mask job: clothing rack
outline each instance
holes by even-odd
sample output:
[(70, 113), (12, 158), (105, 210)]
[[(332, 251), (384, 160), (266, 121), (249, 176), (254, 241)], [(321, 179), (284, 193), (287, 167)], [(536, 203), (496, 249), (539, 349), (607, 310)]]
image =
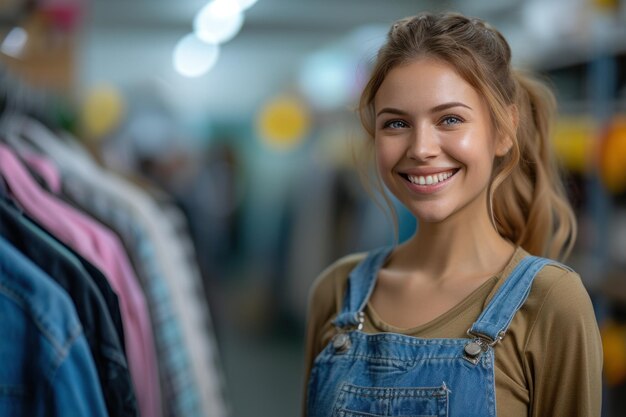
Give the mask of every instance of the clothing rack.
[[(71, 339), (82, 345), (82, 363), (75, 367), (75, 359), (57, 352), (56, 357), (63, 358), (57, 365), (84, 370), (73, 372), (74, 380), (47, 380), (36, 367), (39, 359), (36, 343), (10, 347), (15, 353), (26, 352), (33, 356), (33, 369), (26, 366), (33, 375), (25, 382), (0, 381), (3, 386), (25, 383), (20, 389), (33, 395), (14, 401), (22, 416), (67, 415), (72, 404), (74, 415), (164, 417), (224, 417), (229, 414), (213, 328), (198, 268), (189, 252), (193, 250), (184, 218), (162, 193), (151, 194), (100, 166), (70, 133), (57, 128), (51, 130), (45, 120), (51, 95), (26, 85), (0, 65), (0, 176), (5, 189), (0, 191), (0, 263), (19, 277), (13, 281), (47, 293), (46, 299), (55, 300), (57, 307), (49, 306), (51, 322), (28, 330), (40, 340), (60, 346), (73, 346)], [(47, 315), (36, 306), (43, 303), (35, 296), (21, 304), (35, 317)], [(73, 328), (83, 328), (73, 339), (53, 338)], [(42, 384), (47, 384), (56, 400), (37, 396)], [(38, 328), (55, 328), (52, 336), (38, 333)], [(57, 266), (61, 264), (73, 272), (59, 275)], [(19, 343), (3, 336), (0, 328), (0, 343)], [(26, 358), (16, 358), (15, 363), (26, 363)], [(0, 304), (4, 294), (0, 284)]]

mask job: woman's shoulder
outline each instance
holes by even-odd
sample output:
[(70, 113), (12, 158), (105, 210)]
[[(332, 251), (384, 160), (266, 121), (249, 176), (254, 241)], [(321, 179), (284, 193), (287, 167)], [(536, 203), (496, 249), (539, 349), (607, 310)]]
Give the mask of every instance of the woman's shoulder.
[[(552, 261), (540, 268), (534, 277), (529, 294), (518, 315), (518, 319), (514, 323), (523, 324), (523, 327), (530, 331), (538, 323), (548, 323), (559, 320), (565, 327), (569, 323), (573, 325), (581, 321), (595, 321), (590, 297), (578, 273), (567, 266), (556, 261)], [(516, 266), (526, 257), (531, 255), (523, 249), (518, 247), (507, 267), (502, 271), (499, 281), (485, 302), (485, 307), (495, 294), (511, 275)]]
[(588, 298), (588, 294), (582, 282), (580, 275), (575, 271), (569, 267), (553, 260), (538, 271), (533, 284), (531, 292), (535, 297), (544, 298), (566, 299), (571, 296), (579, 296), (583, 295)]
[(311, 289), (311, 297), (315, 298), (320, 295), (326, 295), (339, 292), (343, 293), (349, 275), (352, 270), (367, 256), (367, 252), (360, 252), (347, 255), (340, 258), (323, 270), (313, 283)]
[[(552, 260), (548, 259), (548, 263), (538, 270), (533, 281), (529, 298), (542, 299), (556, 294), (573, 294), (582, 293), (587, 294), (580, 277), (578, 273), (565, 264)], [(509, 263), (501, 273), (499, 282), (492, 292), (492, 296), (506, 280), (509, 279), (515, 269), (523, 259), (531, 255), (527, 251), (520, 247), (518, 247)]]
[(590, 297), (578, 273), (565, 265), (555, 261), (546, 265), (538, 271), (533, 282), (530, 293), (524, 307), (531, 319), (531, 323), (546, 322), (558, 323), (562, 327), (582, 322), (596, 322)]
[(553, 260), (538, 271), (533, 284), (533, 290), (538, 294), (543, 294), (547, 295), (552, 292), (557, 288), (561, 290), (570, 290), (584, 289), (581, 279), (578, 273), (567, 266)]

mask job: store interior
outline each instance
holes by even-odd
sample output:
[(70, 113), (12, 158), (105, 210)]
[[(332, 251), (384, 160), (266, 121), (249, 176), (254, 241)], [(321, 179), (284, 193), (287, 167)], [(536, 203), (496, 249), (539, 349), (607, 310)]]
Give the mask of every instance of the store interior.
[[(175, 0), (4, 0), (0, 2), (0, 135), (10, 137), (15, 129), (22, 129), (37, 148), (40, 134), (23, 116), (72, 139), (56, 139), (78, 148), (99, 169), (144, 192), (160, 211), (148, 208), (135, 223), (117, 223), (122, 242), (127, 248), (143, 231), (173, 240), (162, 254), (177, 259), (168, 282), (176, 284), (179, 272), (189, 286), (171, 299), (175, 308), (192, 295), (194, 308), (181, 332), (198, 333), (201, 372), (211, 372), (210, 390), (198, 393), (200, 414), (178, 412), (171, 415), (252, 416), (292, 416), (300, 414), (304, 382), (304, 333), (309, 287), (324, 268), (342, 256), (394, 242), (392, 222), (364, 188), (355, 161), (365, 136), (355, 109), (373, 59), (392, 21), (422, 11), (455, 11), (485, 19), (502, 32), (510, 43), (516, 67), (538, 72), (556, 93), (559, 115), (552, 139), (579, 225), (577, 243), (567, 263), (579, 272), (592, 300), (604, 342), (603, 417), (618, 417), (626, 413), (626, 104), (626, 2), (618, 0)], [(59, 165), (66, 200), (99, 207), (108, 205), (102, 193), (71, 189), (83, 171), (66, 167), (61, 156), (52, 160)], [(411, 236), (417, 224), (399, 205), (399, 241)], [(45, 172), (39, 170), (37, 181), (54, 190)], [(150, 314), (158, 314), (159, 304), (148, 299)], [(23, 146), (5, 138), (1, 146)], [(144, 258), (129, 255), (134, 264)], [(167, 228), (158, 220), (167, 215)]]

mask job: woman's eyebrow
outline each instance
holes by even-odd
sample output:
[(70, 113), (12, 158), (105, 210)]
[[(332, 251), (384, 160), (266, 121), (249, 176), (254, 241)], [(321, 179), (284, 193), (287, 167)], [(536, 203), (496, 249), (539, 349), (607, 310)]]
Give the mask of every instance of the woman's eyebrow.
[[(460, 102), (447, 102), (449, 103), (444, 103), (436, 106), (430, 109), (430, 113), (435, 113), (446, 110), (450, 108), (457, 107), (464, 107), (472, 111), (472, 107)], [(401, 115), (407, 115), (407, 112), (396, 108), (389, 107), (385, 107), (376, 114), (376, 118), (382, 114), (387, 113)]]
[(469, 106), (463, 103), (459, 102), (447, 102), (449, 103), (444, 103), (436, 106), (431, 109), (429, 112), (434, 113), (449, 109), (449, 108), (458, 107), (464, 107), (470, 110), (472, 110), (473, 109)]
[(384, 113), (387, 113), (401, 115), (407, 115), (408, 113), (402, 110), (395, 108), (388, 107), (381, 109), (376, 115), (377, 117)]

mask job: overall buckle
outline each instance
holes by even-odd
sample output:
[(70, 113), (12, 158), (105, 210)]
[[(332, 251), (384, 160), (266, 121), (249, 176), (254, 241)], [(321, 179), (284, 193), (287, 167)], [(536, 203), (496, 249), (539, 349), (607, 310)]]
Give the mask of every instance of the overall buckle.
[(363, 311), (355, 313), (356, 324), (350, 324), (342, 327), (336, 326), (339, 330), (337, 334), (333, 336), (332, 341), (332, 345), (336, 353), (343, 353), (350, 349), (352, 343), (350, 339), (349, 332), (356, 330), (362, 330), (363, 328), (365, 317)]
[(474, 333), (469, 328), (466, 332), (472, 339), (465, 344), (464, 349), (464, 358), (475, 365), (479, 362), (481, 355), (489, 349), (489, 348), (494, 346), (503, 339), (505, 332), (501, 331), (498, 335), (495, 340), (488, 336), (478, 333)]

